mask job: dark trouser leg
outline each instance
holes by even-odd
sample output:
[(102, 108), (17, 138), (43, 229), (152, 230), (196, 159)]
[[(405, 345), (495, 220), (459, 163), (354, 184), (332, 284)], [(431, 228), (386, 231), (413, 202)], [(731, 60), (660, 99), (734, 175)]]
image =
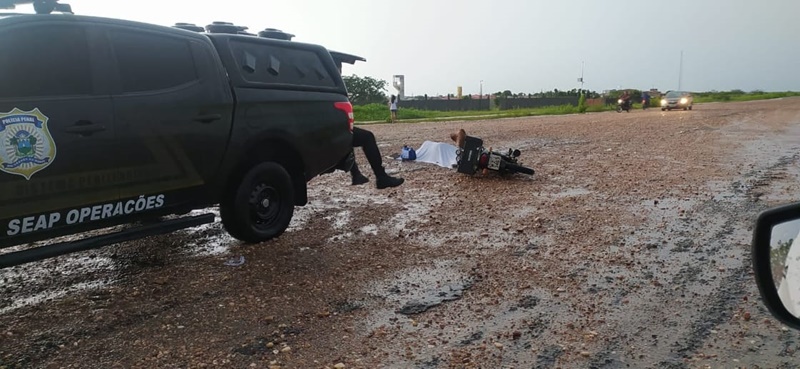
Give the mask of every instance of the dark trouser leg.
[(350, 172), (353, 178), (354, 178), (362, 174), (359, 168), (358, 167), (357, 162), (354, 162), (351, 168)]
[(382, 165), (382, 158), (373, 133), (358, 127), (354, 127), (353, 134), (353, 147), (362, 147), (364, 153), (367, 158), (372, 169), (376, 176), (376, 177), (385, 176), (386, 174), (385, 170)]

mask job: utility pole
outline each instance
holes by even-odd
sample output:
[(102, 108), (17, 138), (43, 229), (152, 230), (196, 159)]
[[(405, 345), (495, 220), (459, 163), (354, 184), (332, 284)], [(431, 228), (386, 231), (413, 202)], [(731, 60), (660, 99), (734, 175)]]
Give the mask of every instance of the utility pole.
[(483, 80), (480, 80), (479, 98), (479, 109), (481, 108), (483, 95), (482, 92), (483, 84)]
[(681, 90), (682, 80), (682, 67), (683, 55), (683, 51), (682, 49), (680, 55), (679, 74), (678, 88), (679, 92)]

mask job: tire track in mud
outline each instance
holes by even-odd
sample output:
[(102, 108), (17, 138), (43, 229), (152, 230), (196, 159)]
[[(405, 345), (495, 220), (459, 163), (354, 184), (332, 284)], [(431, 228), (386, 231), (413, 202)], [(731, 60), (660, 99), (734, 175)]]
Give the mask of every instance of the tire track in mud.
[[(626, 348), (619, 341), (603, 348), (590, 363), (590, 368), (613, 368), (626, 366), (668, 368), (689, 368), (687, 360), (699, 353), (705, 340), (715, 333), (715, 328), (731, 319), (737, 305), (747, 293), (747, 289), (754, 281), (750, 274), (752, 266), (748, 245), (741, 245), (741, 238), (749, 239), (749, 233), (756, 214), (768, 208), (767, 204), (759, 201), (759, 188), (768, 186), (780, 171), (798, 162), (800, 155), (778, 157), (772, 164), (756, 168), (743, 175), (742, 179), (730, 182), (728, 188), (730, 195), (716, 197), (696, 205), (691, 212), (700, 216), (694, 218), (707, 219), (715, 217), (725, 219), (709, 237), (695, 241), (683, 237), (669, 252), (685, 253), (697, 245), (692, 253), (701, 254), (694, 262), (688, 261), (674, 275), (672, 283), (680, 286), (668, 294), (664, 300), (671, 303), (655, 307), (651, 305), (660, 291), (655, 291), (648, 296), (639, 299), (640, 306), (633, 309), (653, 312), (632, 326), (640, 326), (627, 341), (640, 342), (637, 338), (651, 341), (656, 351), (660, 351), (658, 362), (640, 360), (628, 361), (618, 354)], [(670, 311), (673, 303), (677, 303), (680, 312), (681, 299), (685, 299), (690, 291), (698, 298), (710, 279), (720, 281), (713, 287), (713, 292), (700, 302), (705, 306), (683, 327), (665, 318), (663, 312)], [(675, 222), (678, 226), (660, 235), (665, 239), (670, 233), (691, 238), (693, 222)], [(663, 332), (678, 329), (677, 335), (669, 339), (670, 345), (662, 345)], [(731, 256), (741, 263), (734, 267), (716, 266), (727, 264), (725, 258)], [(700, 261), (711, 268), (704, 269), (695, 262)], [(725, 255), (725, 251), (732, 251), (728, 246), (733, 246), (734, 255)], [(723, 273), (715, 277), (714, 268)], [(633, 323), (629, 319), (625, 325)], [(680, 258), (673, 254), (672, 258)], [(744, 234), (737, 234), (737, 230)]]

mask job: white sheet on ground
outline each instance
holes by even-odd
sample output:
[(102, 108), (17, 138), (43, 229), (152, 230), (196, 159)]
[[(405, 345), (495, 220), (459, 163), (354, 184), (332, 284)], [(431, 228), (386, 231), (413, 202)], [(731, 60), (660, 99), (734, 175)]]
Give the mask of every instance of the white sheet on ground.
[(457, 159), (456, 155), (457, 147), (449, 144), (439, 142), (425, 141), (416, 152), (417, 157), (416, 162), (423, 162), (435, 164), (443, 167), (450, 168), (457, 163)]

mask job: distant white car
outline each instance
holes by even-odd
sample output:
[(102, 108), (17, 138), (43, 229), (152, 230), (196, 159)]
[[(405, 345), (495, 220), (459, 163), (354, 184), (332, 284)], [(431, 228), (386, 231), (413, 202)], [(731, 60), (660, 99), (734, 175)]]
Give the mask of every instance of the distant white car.
[(692, 110), (693, 102), (693, 97), (690, 92), (680, 91), (668, 91), (665, 96), (661, 100), (661, 109), (662, 111), (675, 109)]

